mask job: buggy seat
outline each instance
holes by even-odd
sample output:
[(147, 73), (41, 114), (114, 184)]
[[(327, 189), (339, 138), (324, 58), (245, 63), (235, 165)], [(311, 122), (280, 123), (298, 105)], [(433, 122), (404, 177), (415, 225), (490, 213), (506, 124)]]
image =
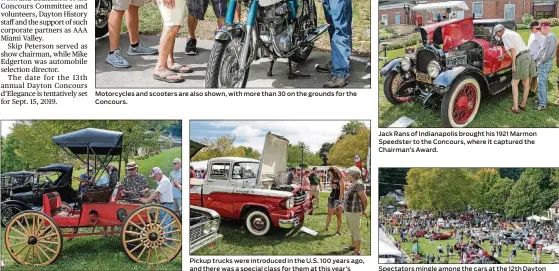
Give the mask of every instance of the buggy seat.
[(44, 213), (52, 217), (57, 216), (69, 216), (70, 213), (62, 210), (62, 204), (60, 196), (57, 192), (52, 192), (44, 194), (43, 195), (43, 204), (44, 202), (43, 211)]

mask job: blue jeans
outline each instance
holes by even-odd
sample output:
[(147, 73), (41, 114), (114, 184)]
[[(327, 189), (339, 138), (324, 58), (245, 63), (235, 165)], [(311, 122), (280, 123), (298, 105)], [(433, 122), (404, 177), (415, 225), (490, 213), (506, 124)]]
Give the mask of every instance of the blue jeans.
[[(171, 223), (172, 219), (173, 218), (169, 215), (168, 214), (165, 220), (166, 221), (162, 221), (163, 223), (163, 228), (164, 228)], [(164, 203), (160, 205), (162, 205), (172, 210), (174, 209), (174, 207), (172, 203)], [(165, 217), (165, 213), (162, 209), (159, 214), (160, 220), (163, 220), (164, 217)], [(172, 231), (173, 226), (171, 226), (164, 229), (164, 233), (166, 233)], [(167, 234), (165, 234), (166, 239), (167, 238), (171, 238), (171, 235)]]
[(331, 43), (332, 75), (338, 77), (345, 78), (349, 77), (349, 59), (352, 49), (352, 0), (322, 0), (323, 7), (326, 20), (329, 25), (328, 31), (329, 33)]
[(553, 63), (552, 59), (551, 59), (544, 63), (541, 63), (538, 67), (537, 73), (538, 81), (538, 105), (542, 106), (546, 106), (547, 104), (547, 92), (548, 78), (549, 74), (552, 69), (553, 65)]

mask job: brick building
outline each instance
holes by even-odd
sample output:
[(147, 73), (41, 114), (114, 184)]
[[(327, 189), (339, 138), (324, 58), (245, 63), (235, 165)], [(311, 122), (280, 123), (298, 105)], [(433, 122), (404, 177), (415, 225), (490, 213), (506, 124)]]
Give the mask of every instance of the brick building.
[[(470, 10), (463, 11), (464, 18), (473, 17), (477, 19), (509, 19), (517, 21), (521, 21), (522, 16), (528, 13), (539, 19), (544, 18), (559, 17), (559, 1), (482, 1), (468, 0), (464, 1)], [(389, 24), (406, 24), (406, 21), (401, 18), (406, 15), (406, 10), (416, 5), (421, 4), (445, 2), (449, 1), (433, 0), (429, 1), (379, 1), (379, 20), (385, 21)], [(429, 23), (434, 21), (437, 12), (423, 12), (423, 19), (424, 23)], [(415, 24), (416, 12), (410, 11), (407, 13), (409, 17), (408, 24)]]

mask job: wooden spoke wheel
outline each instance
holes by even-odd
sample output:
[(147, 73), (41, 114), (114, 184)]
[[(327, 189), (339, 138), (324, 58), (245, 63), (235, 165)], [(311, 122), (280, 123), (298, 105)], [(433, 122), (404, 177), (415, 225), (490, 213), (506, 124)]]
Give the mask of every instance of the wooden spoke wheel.
[(136, 262), (150, 264), (159, 264), (172, 261), (180, 252), (182, 247), (182, 227), (180, 219), (174, 211), (161, 205), (154, 204), (143, 206), (133, 211), (126, 219), (122, 227), (121, 237), (123, 246), (126, 253), (129, 258)]
[(44, 266), (54, 262), (60, 254), (63, 243), (62, 233), (51, 218), (41, 212), (33, 211), (24, 211), (13, 217), (8, 223), (5, 233), (5, 242), (7, 250), (12, 258), (17, 262), (21, 264), (40, 266)]

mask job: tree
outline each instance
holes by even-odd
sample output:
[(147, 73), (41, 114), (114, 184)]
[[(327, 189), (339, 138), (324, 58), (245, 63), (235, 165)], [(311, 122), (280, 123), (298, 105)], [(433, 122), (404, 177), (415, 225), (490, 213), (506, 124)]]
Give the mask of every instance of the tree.
[(255, 159), (259, 159), (261, 155), (260, 153), (251, 147), (241, 146), (235, 146), (234, 143), (237, 137), (230, 135), (225, 135), (216, 139), (204, 139), (199, 142), (207, 146), (207, 147), (198, 152), (190, 161), (203, 161), (219, 157), (243, 157)]
[(406, 175), (410, 168), (379, 168), (379, 196), (385, 195), (391, 191), (398, 189), (402, 189), (406, 182)]
[(404, 186), (406, 202), (411, 209), (422, 211), (455, 212), (466, 211), (471, 200), (476, 186), (478, 183), (476, 176), (464, 169), (460, 168), (413, 168), (408, 171), (407, 180), (407, 185)]
[(498, 170), (491, 168), (489, 169), (482, 169), (477, 172), (477, 176), (480, 182), (476, 189), (472, 203), (472, 206), (476, 209), (484, 211), (492, 211), (492, 196), (490, 193), (491, 188), (497, 183), (500, 178)]
[(489, 211), (495, 212), (497, 213), (504, 214), (506, 210), (506, 203), (511, 194), (511, 191), (515, 183), (512, 179), (508, 178), (499, 178), (495, 184), (491, 188), (488, 194), (490, 201), (490, 206)]
[(323, 143), (318, 153), (323, 162), (322, 166), (327, 166), (328, 164), (328, 159), (327, 155), (330, 150), (334, 144), (333, 143), (325, 142), (327, 143)]
[(346, 167), (355, 166), (354, 157), (357, 154), (364, 159), (366, 158), (368, 153), (370, 142), (371, 131), (365, 126), (361, 123), (358, 124), (361, 124), (357, 126), (355, 134), (348, 134), (337, 140), (332, 147), (328, 153), (328, 161), (330, 165), (334, 165), (339, 166)]
[[(309, 147), (303, 142), (299, 142), (295, 145), (289, 143), (287, 153), (287, 158), (288, 164), (297, 165), (300, 167), (300, 164), (303, 163), (309, 166), (317, 166), (322, 164), (322, 159), (315, 153), (310, 152)], [(301, 161), (301, 149), (303, 148), (303, 161)]]
[(357, 121), (351, 121), (347, 123), (342, 127), (342, 133), (341, 137), (345, 136), (346, 135), (353, 135), (357, 134), (359, 128), (367, 127), (362, 123)]
[(29, 166), (16, 154), (15, 147), (13, 141), (13, 136), (8, 135), (6, 138), (2, 137), (1, 140), (2, 149), (1, 158), (1, 168), (3, 173), (14, 171), (29, 170)]
[(522, 174), (520, 178), (516, 182), (511, 190), (510, 196), (506, 202), (505, 208), (505, 212), (508, 217), (520, 218), (528, 216), (535, 212), (537, 213), (539, 211), (537, 206), (534, 205), (538, 202), (539, 193), (541, 192), (538, 186), (538, 180), (529, 174)]
[(500, 168), (499, 170), (501, 179), (502, 178), (509, 178), (515, 181), (517, 181), (520, 177), (522, 173), (523, 173), (525, 169), (523, 168)]
[(380, 202), (385, 206), (395, 206), (397, 203), (396, 199), (394, 197), (390, 197), (387, 196), (380, 198)]
[(168, 126), (164, 127), (163, 132), (163, 133), (167, 134), (171, 134), (174, 137), (182, 137), (182, 120), (178, 120)]
[(260, 159), (261, 154), (256, 150), (251, 147), (247, 147), (241, 146), (241, 148), (243, 148), (244, 153), (244, 157), (255, 159)]

